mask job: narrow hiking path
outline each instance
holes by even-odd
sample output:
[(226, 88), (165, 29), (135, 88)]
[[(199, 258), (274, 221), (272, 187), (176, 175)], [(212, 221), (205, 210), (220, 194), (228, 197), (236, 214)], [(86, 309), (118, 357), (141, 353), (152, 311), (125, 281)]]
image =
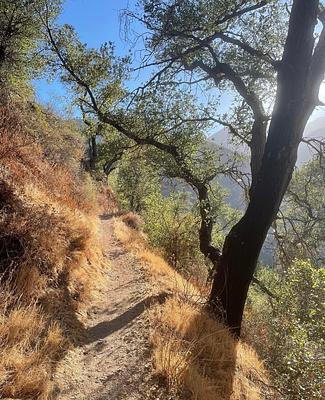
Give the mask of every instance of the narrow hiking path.
[(86, 335), (84, 343), (70, 353), (64, 363), (64, 367), (59, 369), (56, 375), (56, 391), (58, 400), (72, 400), (76, 399), (99, 400), (128, 400), (160, 399), (162, 394), (157, 384), (151, 383), (151, 369), (149, 338), (149, 323), (146, 309), (156, 298), (152, 296), (148, 278), (142, 265), (125, 250), (116, 238), (114, 232), (114, 221), (110, 218), (101, 217), (101, 234), (104, 252), (105, 256), (110, 264), (106, 273), (106, 284), (100, 293), (96, 302), (88, 313), (88, 318), (86, 322)]

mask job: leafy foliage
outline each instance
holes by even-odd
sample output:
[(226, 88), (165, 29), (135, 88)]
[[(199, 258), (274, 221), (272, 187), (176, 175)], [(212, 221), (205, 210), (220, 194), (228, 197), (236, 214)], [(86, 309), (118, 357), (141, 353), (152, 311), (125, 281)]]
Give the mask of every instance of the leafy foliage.
[(214, 97), (225, 92), (233, 98), (232, 105), (223, 116), (217, 109), (218, 120), (231, 125), (230, 134), (241, 142), (248, 143), (252, 140), (252, 126), (258, 114), (262, 118), (274, 93), (276, 75), (273, 67), (274, 61), (280, 59), (287, 26), (287, 14), (282, 3), (277, 1), (262, 2), (233, 0), (221, 1), (206, 0), (202, 1), (186, 0), (181, 2), (148, 0), (141, 0), (142, 11), (137, 15), (130, 13), (131, 17), (143, 22), (149, 32), (148, 47), (148, 59), (158, 66), (162, 66), (156, 76), (158, 85), (170, 81), (182, 82), (186, 81), (200, 93), (200, 87), (218, 89), (213, 92)]
[(310, 258), (315, 265), (324, 265), (325, 257), (324, 249), (325, 245), (325, 189), (324, 185), (325, 175), (325, 170), (321, 159), (317, 157), (296, 171), (294, 175), (285, 198), (284, 206), (276, 224), (276, 238), (278, 239), (280, 256), (283, 266), (289, 263), (296, 257), (303, 259)]
[[(170, 164), (168, 159), (161, 157), (161, 153), (156, 153), (149, 149), (136, 147), (125, 152), (124, 156), (117, 162), (115, 171), (109, 176), (109, 181), (118, 197), (123, 211), (134, 211), (140, 214), (144, 222), (144, 230), (148, 237), (150, 244), (161, 251), (166, 260), (176, 269), (189, 276), (194, 276), (202, 280), (206, 279), (208, 268), (213, 268), (200, 252), (200, 245), (198, 232), (200, 224), (200, 209), (195, 192), (179, 179), (174, 179), (172, 172), (168, 176)], [(225, 204), (225, 191), (221, 189), (217, 183), (213, 182), (210, 188), (211, 199), (209, 206), (209, 217), (214, 219), (213, 242), (217, 245), (221, 245), (228, 227), (232, 223), (239, 217), (238, 212)]]
[(46, 14), (49, 20), (53, 20), (60, 12), (61, 0), (0, 0), (0, 82), (16, 89), (22, 89), (22, 85), (26, 85), (30, 79), (39, 73), (44, 66), (44, 61), (39, 51), (41, 47), (42, 33), (42, 20)]
[(153, 169), (153, 166), (143, 157), (143, 153), (138, 148), (137, 151), (133, 153), (126, 154), (122, 160), (118, 164), (117, 169), (110, 180), (111, 184), (115, 191), (121, 204), (122, 209), (126, 211), (130, 210), (140, 213), (146, 208), (146, 199), (151, 196), (159, 193), (160, 183), (157, 171)]
[(325, 269), (315, 267), (309, 261), (295, 260), (283, 275), (269, 269), (260, 269), (258, 277), (265, 282), (276, 296), (276, 299), (271, 301), (259, 292), (258, 288), (253, 286), (250, 291), (245, 322), (248, 341), (254, 346), (265, 360), (272, 373), (274, 382), (284, 399), (321, 400), (322, 396), (322, 384), (324, 377), (324, 368), (322, 356), (324, 349), (323, 325), (324, 321), (324, 293)]
[(146, 206), (143, 214), (143, 218), (145, 222), (145, 231), (148, 235), (150, 243), (155, 247), (161, 249), (166, 260), (176, 269), (189, 276), (204, 277), (206, 270), (204, 259), (199, 249), (198, 231), (199, 217), (197, 213), (191, 207), (188, 201), (188, 195), (185, 191), (178, 193), (172, 193), (167, 197), (164, 198), (161, 194), (149, 196), (145, 202)]
[[(62, 26), (52, 28), (51, 23), (48, 19), (45, 23), (46, 36), (48, 43), (46, 50), (45, 56), (48, 66), (48, 70), (55, 75), (60, 71), (60, 80), (72, 89), (72, 93), (76, 96), (76, 102), (81, 105), (84, 113), (92, 115), (89, 108), (104, 110), (110, 109), (125, 94), (122, 85), (123, 81), (127, 75), (128, 57), (120, 58), (116, 57), (114, 53), (114, 46), (112, 42), (102, 44), (99, 49), (92, 48), (88, 48), (87, 45), (81, 42), (72, 26), (66, 24)], [(90, 99), (86, 97), (90, 95)]]

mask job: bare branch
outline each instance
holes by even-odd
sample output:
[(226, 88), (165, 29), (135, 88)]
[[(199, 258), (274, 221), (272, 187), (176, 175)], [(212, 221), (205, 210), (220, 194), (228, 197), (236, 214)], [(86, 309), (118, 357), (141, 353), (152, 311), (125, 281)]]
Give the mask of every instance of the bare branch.
[(241, 9), (238, 7), (240, 7), (246, 3), (246, 1), (244, 0), (240, 5), (240, 6), (235, 8), (235, 10), (228, 14), (223, 17), (217, 21), (217, 24), (222, 24), (234, 18), (239, 17), (252, 11), (255, 11), (264, 7), (267, 5), (267, 1), (265, 0), (258, 2), (254, 5), (249, 6)]
[(252, 279), (252, 283), (257, 285), (263, 292), (273, 299), (278, 299), (278, 297), (271, 291), (266, 287), (264, 283), (259, 280), (258, 278), (254, 277)]

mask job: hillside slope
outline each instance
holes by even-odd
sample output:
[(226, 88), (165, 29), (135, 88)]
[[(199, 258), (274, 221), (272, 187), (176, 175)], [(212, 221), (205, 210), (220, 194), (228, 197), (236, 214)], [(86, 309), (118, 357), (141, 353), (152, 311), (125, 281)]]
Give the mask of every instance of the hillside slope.
[(83, 152), (82, 142), (71, 124), (34, 104), (14, 102), (0, 107), (0, 398), (43, 399), (50, 398), (53, 390), (52, 378), (57, 363), (77, 341), (83, 330), (82, 315), (100, 283), (104, 265), (98, 239), (98, 228), (99, 224), (92, 185), (79, 168), (80, 158)]
[(259, 400), (267, 398), (268, 377), (266, 371), (253, 349), (241, 342), (235, 341), (226, 328), (209, 316), (205, 308), (206, 288), (200, 288), (180, 275), (149, 247), (137, 224), (137, 218), (131, 214), (112, 219), (110, 214), (98, 215), (106, 201), (106, 212), (116, 211), (113, 195), (108, 188), (99, 192), (90, 178), (79, 166), (83, 151), (79, 133), (70, 123), (33, 104), (13, 104), (0, 108), (0, 394), (0, 398), (45, 400), (52, 399), (103, 399), (122, 400), (126, 399)]
[(105, 276), (105, 285), (89, 311), (85, 327), (84, 337), (79, 348), (70, 352), (64, 361), (56, 376), (58, 400), (86, 399), (121, 399), (138, 400), (156, 398), (157, 393), (153, 393), (155, 386), (148, 382), (150, 378), (150, 370), (148, 317), (146, 310), (154, 299), (151, 295), (151, 287), (143, 267), (137, 265), (137, 260), (125, 250), (117, 240), (114, 233), (114, 221), (110, 218), (103, 216), (101, 223), (101, 235), (104, 252), (111, 265)]

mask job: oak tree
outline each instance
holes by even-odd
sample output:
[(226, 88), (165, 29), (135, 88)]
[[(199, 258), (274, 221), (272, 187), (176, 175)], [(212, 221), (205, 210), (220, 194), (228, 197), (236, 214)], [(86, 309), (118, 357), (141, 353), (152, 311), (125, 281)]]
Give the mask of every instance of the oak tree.
[[(112, 73), (121, 65), (105, 47), (99, 51), (89, 50), (74, 37), (70, 27), (65, 35), (46, 22), (50, 50), (56, 55), (57, 65), (63, 72), (63, 79), (74, 87), (86, 112), (138, 145), (151, 146), (167, 156), (174, 170), (174, 174), (189, 183), (196, 192), (200, 203), (201, 224), (199, 232), (201, 252), (217, 266), (210, 296), (209, 303), (216, 316), (222, 317), (235, 335), (239, 335), (247, 291), (252, 280), (260, 251), (269, 229), (276, 216), (292, 176), (297, 156), (297, 150), (309, 117), (319, 103), (318, 94), (325, 70), (325, 30), (318, 31), (317, 22), (323, 23), (325, 18), (320, 0), (295, 0), (288, 2), (245, 0), (204, 1), (190, 0), (142, 0), (144, 12), (136, 17), (146, 25), (150, 33), (146, 41), (149, 51), (146, 65), (159, 68), (136, 95), (130, 97), (137, 105), (132, 108), (119, 91), (121, 81)], [(205, 121), (212, 120), (224, 124), (234, 136), (248, 145), (250, 150), (251, 178), (248, 206), (242, 218), (229, 232), (221, 250), (213, 245), (211, 232), (214, 224), (209, 198), (209, 184), (217, 173), (228, 173), (233, 168), (218, 170), (218, 165), (202, 174), (200, 170), (208, 153), (196, 158), (198, 149), (189, 144), (198, 137), (195, 131)], [(191, 111), (183, 107), (184, 115), (176, 114), (176, 118), (170, 118), (170, 112), (165, 112), (163, 99), (169, 104), (166, 86), (160, 84), (168, 82), (180, 87), (206, 82), (217, 90), (227, 90), (234, 94), (234, 110), (226, 118), (212, 117), (206, 112), (192, 118)], [(162, 93), (161, 102), (157, 102), (155, 94), (159, 88)], [(143, 94), (148, 89), (149, 93), (143, 102)], [(274, 107), (272, 113), (267, 112), (270, 104)], [(113, 96), (117, 87), (119, 99)]]

